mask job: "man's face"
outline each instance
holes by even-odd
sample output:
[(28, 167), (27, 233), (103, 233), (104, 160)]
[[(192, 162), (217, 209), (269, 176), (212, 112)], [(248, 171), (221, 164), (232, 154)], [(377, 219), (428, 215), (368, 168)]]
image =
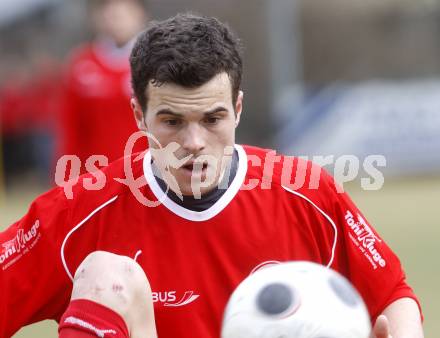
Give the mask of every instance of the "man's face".
[(223, 177), (225, 167), (231, 158), (232, 148), (235, 142), (235, 129), (238, 124), (242, 108), (243, 95), (240, 91), (237, 102), (233, 105), (230, 79), (226, 73), (220, 73), (208, 82), (197, 88), (187, 88), (171, 83), (166, 83), (160, 86), (155, 86), (150, 83), (147, 88), (148, 104), (144, 115), (137, 102), (133, 99), (132, 104), (139, 127), (149, 133), (149, 143), (156, 166), (161, 172), (163, 177), (170, 187), (178, 194), (198, 196), (198, 192), (203, 194), (213, 189)]

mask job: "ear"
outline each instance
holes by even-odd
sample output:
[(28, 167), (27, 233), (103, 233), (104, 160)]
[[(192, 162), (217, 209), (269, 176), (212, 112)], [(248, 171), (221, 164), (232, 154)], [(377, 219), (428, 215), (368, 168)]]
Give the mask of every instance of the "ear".
[(243, 91), (240, 90), (238, 94), (235, 106), (235, 127), (237, 127), (240, 121), (240, 119), (243, 107), (243, 98), (244, 94)]
[(131, 108), (132, 108), (137, 125), (138, 129), (142, 131), (147, 131), (147, 128), (145, 122), (144, 113), (137, 99), (133, 97), (132, 97), (130, 101)]

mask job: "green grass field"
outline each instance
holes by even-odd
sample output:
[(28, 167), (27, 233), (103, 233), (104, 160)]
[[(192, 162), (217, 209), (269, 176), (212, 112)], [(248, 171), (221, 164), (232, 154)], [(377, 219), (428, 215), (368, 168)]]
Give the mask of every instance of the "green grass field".
[[(352, 197), (370, 221), (394, 250), (400, 257), (408, 275), (408, 280), (420, 297), (424, 311), (425, 321), (425, 336), (429, 338), (437, 338), (436, 332), (440, 332), (440, 323), (437, 319), (440, 315), (440, 264), (437, 260), (440, 240), (440, 221), (436, 213), (440, 200), (440, 176), (431, 178), (417, 178), (393, 180), (387, 179), (383, 188), (379, 191), (363, 191), (353, 184), (348, 189)], [(29, 202), (39, 193), (38, 189), (31, 189), (27, 186), (18, 188), (8, 194), (0, 206), (0, 228), (11, 223), (25, 213)], [(24, 328), (13, 337), (27, 338), (34, 337), (57, 337), (56, 324), (51, 322), (45, 322)]]

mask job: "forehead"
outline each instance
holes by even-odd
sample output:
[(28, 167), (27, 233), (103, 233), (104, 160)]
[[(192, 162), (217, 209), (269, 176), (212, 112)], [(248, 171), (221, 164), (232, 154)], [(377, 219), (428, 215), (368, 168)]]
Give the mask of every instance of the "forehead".
[(232, 107), (232, 100), (231, 83), (229, 77), (226, 73), (220, 73), (212, 78), (211, 80), (201, 86), (194, 88), (183, 87), (173, 83), (165, 83), (160, 86), (155, 86), (149, 83), (147, 89), (148, 104), (147, 111), (155, 111), (166, 108), (176, 112), (195, 111), (202, 111), (206, 109), (211, 108), (215, 105), (221, 104), (228, 108)]

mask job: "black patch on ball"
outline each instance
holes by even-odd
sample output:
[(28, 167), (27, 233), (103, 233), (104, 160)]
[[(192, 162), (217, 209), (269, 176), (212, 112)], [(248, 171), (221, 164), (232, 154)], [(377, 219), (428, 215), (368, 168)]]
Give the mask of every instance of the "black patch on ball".
[(291, 289), (287, 286), (283, 284), (279, 283), (274, 283), (264, 287), (259, 293), (257, 297), (257, 307), (264, 313), (271, 315), (277, 315), (282, 313), (290, 307), (294, 300), (294, 295)]
[(342, 302), (351, 307), (357, 306), (360, 302), (359, 296), (353, 287), (345, 279), (338, 276), (333, 276), (329, 278), (329, 283), (331, 288), (335, 293), (342, 301)]

